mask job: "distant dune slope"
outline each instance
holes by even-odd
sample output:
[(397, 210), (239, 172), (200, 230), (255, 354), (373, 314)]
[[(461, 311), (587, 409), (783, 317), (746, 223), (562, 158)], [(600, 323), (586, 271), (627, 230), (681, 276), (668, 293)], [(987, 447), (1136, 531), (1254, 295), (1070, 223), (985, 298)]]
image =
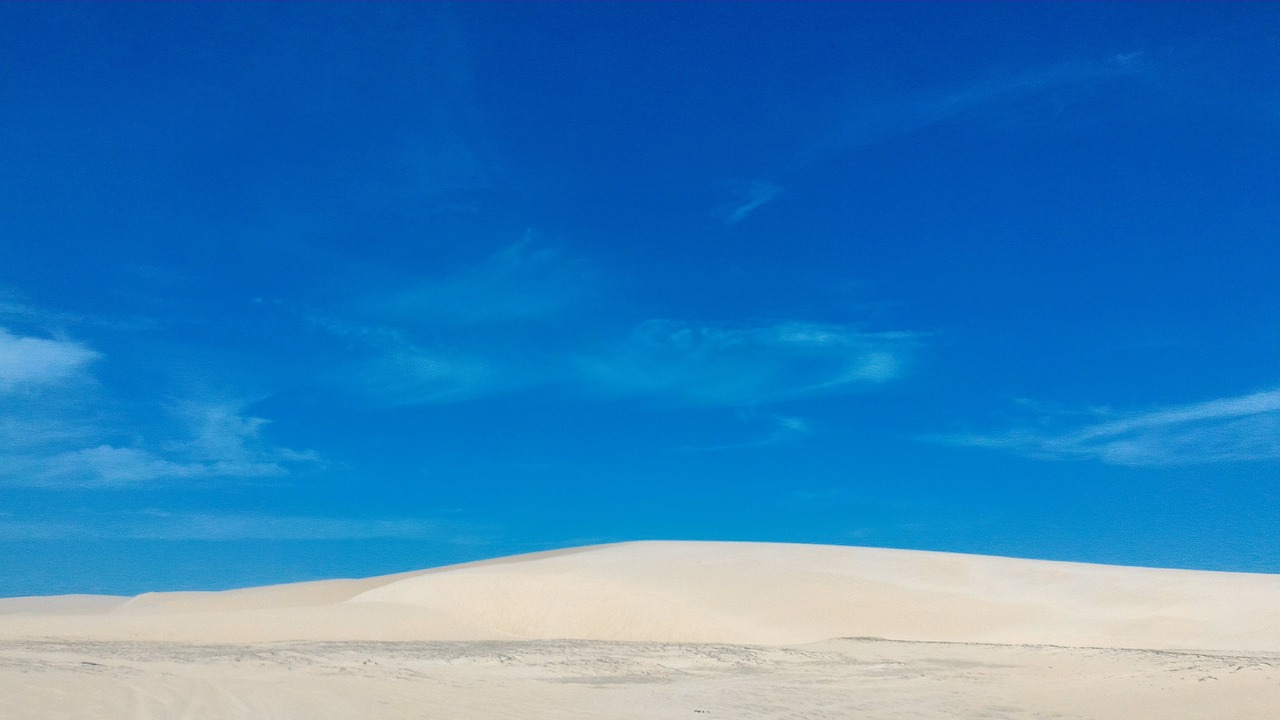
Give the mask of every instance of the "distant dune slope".
[(336, 580), (211, 593), (152, 593), (125, 601), (81, 603), (35, 598), (0, 600), (0, 638), (71, 637), (98, 639), (161, 639), (218, 642), (369, 639), (397, 640), (566, 639), (793, 644), (843, 637), (877, 637), (906, 640), (1117, 647), (1280, 651), (1280, 576), (1134, 568), (889, 549), (759, 543), (635, 542), (528, 555), (362, 580)]

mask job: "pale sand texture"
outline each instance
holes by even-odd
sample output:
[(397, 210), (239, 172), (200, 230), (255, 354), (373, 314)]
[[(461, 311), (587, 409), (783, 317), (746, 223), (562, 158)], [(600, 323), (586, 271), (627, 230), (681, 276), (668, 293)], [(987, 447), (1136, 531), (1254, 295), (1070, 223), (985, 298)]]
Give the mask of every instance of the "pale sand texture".
[(543, 553), (362, 580), (337, 580), (212, 593), (159, 593), (130, 598), (81, 597), (0, 599), (0, 718), (293, 718), (852, 717), (879, 718), (1277, 718), (1280, 706), (1280, 576), (1145, 569), (880, 549), (778, 544), (643, 542)]
[(200, 645), (161, 643), (0, 643), (0, 716), (10, 720), (148, 719), (447, 720), (570, 720), (580, 718), (616, 720), (815, 719), (848, 720), (966, 719), (1275, 720), (1280, 702), (1280, 655), (1180, 653), (1153, 651), (844, 640), (797, 647), (568, 641)]
[(761, 644), (797, 644), (844, 637), (876, 637), (905, 640), (1148, 648), (1280, 651), (1280, 576), (1132, 568), (914, 551), (830, 546), (742, 543), (638, 542), (535, 554), (361, 580), (335, 580), (217, 592), (154, 593), (115, 601), (101, 598), (0, 600), (0, 638), (68, 637), (107, 640), (179, 640), (197, 642), (251, 642), (301, 640), (441, 640), (564, 639)]

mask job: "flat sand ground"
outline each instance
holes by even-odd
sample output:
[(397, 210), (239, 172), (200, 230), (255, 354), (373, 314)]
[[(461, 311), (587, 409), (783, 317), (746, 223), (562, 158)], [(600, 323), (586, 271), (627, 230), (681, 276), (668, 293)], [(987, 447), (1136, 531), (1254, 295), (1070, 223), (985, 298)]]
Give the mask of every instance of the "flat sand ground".
[(148, 642), (13, 642), (0, 646), (0, 718), (291, 718), (316, 720), (364, 718), (453, 720), (519, 718), (695, 719), (700, 718), (1074, 718), (1275, 720), (1280, 707), (1280, 654), (1235, 654), (859, 640), (840, 640), (793, 647), (581, 641), (276, 643), (265, 645), (206, 645)]
[(1109, 567), (863, 548), (714, 543), (634, 543), (512, 558), (358, 581), (339, 580), (217, 593), (150, 594), (133, 598), (77, 597), (0, 599), (0, 718), (299, 718), (995, 718), (1280, 719), (1280, 576)]

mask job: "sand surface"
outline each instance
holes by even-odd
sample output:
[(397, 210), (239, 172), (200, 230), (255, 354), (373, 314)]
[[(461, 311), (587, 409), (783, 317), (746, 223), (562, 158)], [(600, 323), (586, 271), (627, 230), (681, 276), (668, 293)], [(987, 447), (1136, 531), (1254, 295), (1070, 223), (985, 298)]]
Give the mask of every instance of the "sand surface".
[(1146, 569), (881, 549), (781, 544), (643, 542), (542, 553), (361, 580), (337, 580), (208, 593), (154, 593), (131, 598), (88, 596), (0, 599), (0, 718), (665, 718), (720, 717), (743, 718), (1274, 718), (1280, 703), (1280, 576)]

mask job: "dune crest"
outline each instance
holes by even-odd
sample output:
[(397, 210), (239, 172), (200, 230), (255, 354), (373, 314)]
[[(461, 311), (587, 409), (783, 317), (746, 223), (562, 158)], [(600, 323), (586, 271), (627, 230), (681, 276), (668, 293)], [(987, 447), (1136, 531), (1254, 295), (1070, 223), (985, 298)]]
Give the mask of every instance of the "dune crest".
[(429, 640), (564, 639), (795, 645), (842, 637), (877, 637), (898, 640), (1170, 649), (1280, 651), (1280, 576), (1122, 567), (929, 552), (836, 546), (705, 542), (635, 542), (532, 554), (360, 580), (336, 580), (207, 593), (151, 593), (120, 602), (102, 601), (77, 605), (52, 599), (22, 598), (22, 612), (4, 612), (5, 602), (18, 608), (17, 600), (0, 601), (0, 639), (47, 637), (245, 642), (296, 640)]

